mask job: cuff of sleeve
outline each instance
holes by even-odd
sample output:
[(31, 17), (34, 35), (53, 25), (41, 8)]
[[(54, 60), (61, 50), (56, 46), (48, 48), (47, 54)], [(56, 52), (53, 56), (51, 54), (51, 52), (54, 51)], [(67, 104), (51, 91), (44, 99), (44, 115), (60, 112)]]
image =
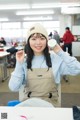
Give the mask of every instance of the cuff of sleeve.
[(60, 56), (63, 54), (65, 54), (63, 50), (61, 50), (56, 54)]
[(24, 62), (20, 62), (16, 61), (16, 68), (17, 66), (20, 67), (22, 66)]
[[(65, 61), (67, 61), (71, 59), (70, 55), (66, 52), (65, 52), (62, 50), (57, 53), (62, 59), (65, 59)], [(67, 59), (64, 58), (69, 58)]]
[(16, 64), (15, 70), (17, 73), (22, 72), (23, 63), (17, 61)]

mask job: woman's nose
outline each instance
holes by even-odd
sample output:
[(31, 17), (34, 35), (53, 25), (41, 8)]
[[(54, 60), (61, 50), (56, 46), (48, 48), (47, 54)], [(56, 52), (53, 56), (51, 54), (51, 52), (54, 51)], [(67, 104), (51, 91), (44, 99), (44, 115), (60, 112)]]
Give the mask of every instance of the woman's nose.
[(38, 44), (40, 44), (40, 39), (37, 39), (36, 42)]

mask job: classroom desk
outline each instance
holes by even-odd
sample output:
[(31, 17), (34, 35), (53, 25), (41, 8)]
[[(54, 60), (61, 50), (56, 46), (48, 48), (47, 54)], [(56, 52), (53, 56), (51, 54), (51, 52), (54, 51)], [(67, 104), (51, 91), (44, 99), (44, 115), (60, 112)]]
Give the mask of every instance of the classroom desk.
[[(7, 73), (7, 57), (10, 53), (7, 52), (6, 51), (0, 51), (0, 69), (1, 69), (1, 73), (0, 73), (1, 75), (0, 75), (0, 80), (3, 82), (5, 80), (8, 78), (8, 73)], [(1, 77), (1, 76), (3, 76)]]

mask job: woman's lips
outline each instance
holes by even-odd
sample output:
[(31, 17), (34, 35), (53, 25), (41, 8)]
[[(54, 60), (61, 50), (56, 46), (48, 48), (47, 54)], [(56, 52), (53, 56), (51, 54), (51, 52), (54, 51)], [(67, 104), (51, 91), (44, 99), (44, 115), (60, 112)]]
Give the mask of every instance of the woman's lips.
[(39, 50), (43, 47), (40, 46), (35, 47), (37, 50)]

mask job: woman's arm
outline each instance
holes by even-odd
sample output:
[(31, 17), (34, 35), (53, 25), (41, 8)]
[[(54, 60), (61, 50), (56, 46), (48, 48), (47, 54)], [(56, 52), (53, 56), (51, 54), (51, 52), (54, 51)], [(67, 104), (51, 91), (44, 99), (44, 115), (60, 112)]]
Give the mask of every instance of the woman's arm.
[(14, 70), (11, 75), (11, 77), (9, 83), (9, 88), (13, 91), (18, 91), (22, 84), (24, 84), (25, 80), (26, 72), (26, 63), (24, 61), (24, 52), (22, 49), (20, 52), (19, 50), (16, 54), (16, 59), (17, 63), (16, 61), (16, 66)]
[(74, 57), (69, 56), (69, 54), (65, 53), (67, 52), (61, 51), (57, 54), (60, 56), (63, 61), (61, 67), (61, 73), (67, 75), (67, 74), (70, 75), (75, 75), (80, 74), (80, 62)]
[(17, 62), (16, 65), (15, 70), (11, 73), (11, 77), (9, 81), (9, 87), (11, 91), (18, 91), (22, 85), (23, 84), (25, 83), (26, 70), (25, 66), (26, 68), (26, 64), (25, 63), (21, 63)]
[[(75, 57), (71, 57), (68, 53), (64, 52), (58, 44), (57, 43), (53, 49), (53, 51), (59, 56), (56, 56), (56, 62), (57, 60), (56, 67), (57, 71), (60, 72), (61, 75), (67, 75), (67, 74), (71, 75), (75, 75), (80, 74), (80, 62), (78, 61), (77, 60)], [(54, 66), (55, 66), (55, 65), (54, 64)]]
[(80, 74), (80, 62), (78, 61), (77, 60), (75, 57), (71, 57), (68, 53), (64, 52), (59, 45), (56, 45), (53, 49), (56, 54), (62, 59), (62, 62), (60, 66), (61, 71), (60, 69), (61, 74), (65, 74), (74, 75)]

